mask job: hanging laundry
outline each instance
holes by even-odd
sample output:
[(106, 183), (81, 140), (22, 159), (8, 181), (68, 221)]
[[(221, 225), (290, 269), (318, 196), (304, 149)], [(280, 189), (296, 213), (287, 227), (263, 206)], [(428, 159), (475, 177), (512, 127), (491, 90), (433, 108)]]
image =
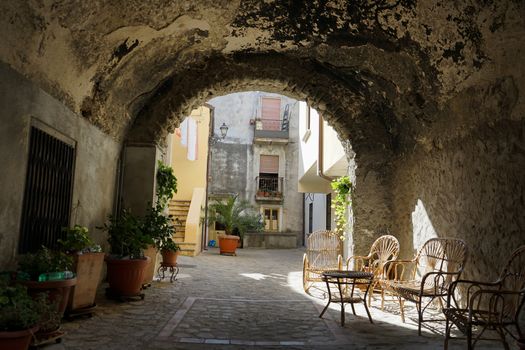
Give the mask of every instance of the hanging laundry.
[(187, 159), (191, 161), (197, 160), (198, 150), (198, 125), (196, 120), (190, 117), (186, 118), (187, 122), (187, 149), (188, 147), (187, 155)]
[(186, 117), (182, 123), (181, 123), (179, 128), (180, 130), (181, 144), (182, 146), (187, 147), (188, 137), (187, 139), (188, 121), (189, 117)]

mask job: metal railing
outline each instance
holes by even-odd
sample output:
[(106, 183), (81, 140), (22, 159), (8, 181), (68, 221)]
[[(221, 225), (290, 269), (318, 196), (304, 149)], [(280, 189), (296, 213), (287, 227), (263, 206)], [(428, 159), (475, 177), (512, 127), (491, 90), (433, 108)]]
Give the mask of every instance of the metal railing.
[(282, 125), (282, 120), (278, 119), (264, 119), (258, 118), (260, 119), (256, 119), (256, 130), (278, 131), (282, 131), (283, 130)]
[(256, 178), (257, 189), (257, 193), (256, 197), (282, 197), (283, 179), (282, 177), (258, 176)]

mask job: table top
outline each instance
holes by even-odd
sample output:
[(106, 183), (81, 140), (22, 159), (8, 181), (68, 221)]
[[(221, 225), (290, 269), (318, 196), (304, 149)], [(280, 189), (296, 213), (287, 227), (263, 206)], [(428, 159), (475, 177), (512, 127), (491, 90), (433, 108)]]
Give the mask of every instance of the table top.
[(341, 270), (337, 270), (335, 271), (327, 271), (322, 273), (323, 277), (334, 278), (365, 278), (363, 279), (369, 278), (373, 278), (373, 274), (371, 272), (357, 271)]

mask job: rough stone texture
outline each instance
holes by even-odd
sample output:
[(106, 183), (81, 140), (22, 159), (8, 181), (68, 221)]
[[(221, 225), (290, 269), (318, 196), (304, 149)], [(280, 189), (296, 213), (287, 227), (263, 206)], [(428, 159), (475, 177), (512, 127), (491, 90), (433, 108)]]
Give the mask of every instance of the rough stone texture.
[[(515, 237), (504, 241), (493, 258), (485, 258), (486, 267), (503, 256), (516, 244), (524, 242), (523, 214), (523, 127), (525, 111), (525, 41), (525, 2), (516, 0), (454, 1), (439, 2), (407, 0), (392, 2), (383, 0), (337, 1), (209, 1), (173, 2), (158, 0), (154, 2), (120, 1), (95, 3), (78, 1), (5, 1), (0, 4), (0, 32), (4, 39), (0, 45), (0, 59), (33, 81), (64, 104), (115, 138), (144, 142), (158, 141), (195, 107), (213, 97), (239, 91), (264, 90), (307, 101), (322, 114), (356, 153), (357, 179), (355, 205), (355, 240), (360, 251), (359, 235), (385, 228), (400, 236), (405, 255), (413, 248), (411, 215), (419, 197), (438, 235), (458, 235), (466, 238), (480, 257), (485, 246), (495, 247), (499, 237)], [(432, 232), (427, 223), (414, 225), (419, 232)], [(476, 239), (479, 234), (491, 236), (488, 240)], [(414, 217), (422, 219), (421, 209)]]
[(42, 122), (64, 135), (76, 141), (76, 150), (74, 182), (72, 203), (71, 222), (87, 226), (92, 231), (92, 236), (97, 243), (105, 244), (104, 236), (94, 228), (100, 226), (112, 209), (117, 161), (120, 150), (118, 143), (84, 120), (76, 116), (60, 103), (3, 63), (0, 63), (0, 118), (0, 163), (2, 167), (0, 174), (0, 244), (0, 270), (14, 269), (18, 251), (19, 227), (21, 218), (25, 184), (31, 118)]
[[(525, 219), (523, 212), (525, 193), (524, 175), (525, 163), (525, 129), (523, 123), (506, 120), (489, 125), (480, 126), (473, 135), (469, 135), (441, 144), (440, 149), (427, 152), (421, 149), (417, 151), (397, 171), (393, 187), (397, 190), (393, 195), (396, 206), (397, 227), (402, 231), (401, 244), (405, 256), (409, 256), (413, 249), (419, 248), (425, 240), (433, 236), (442, 237), (456, 237), (464, 239), (469, 245), (470, 260), (466, 268), (466, 277), (495, 279), (504, 263), (514, 249), (525, 242)], [(415, 211), (413, 216), (408, 215), (411, 211)]]

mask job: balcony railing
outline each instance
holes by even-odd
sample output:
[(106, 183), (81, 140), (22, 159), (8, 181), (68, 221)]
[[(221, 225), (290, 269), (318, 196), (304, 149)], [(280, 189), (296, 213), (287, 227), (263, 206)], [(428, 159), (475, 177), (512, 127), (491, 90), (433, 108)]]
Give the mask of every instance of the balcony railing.
[(282, 131), (284, 130), (283, 125), (283, 121), (279, 119), (256, 119), (256, 130), (275, 131)]
[(254, 141), (257, 143), (264, 143), (273, 140), (278, 142), (282, 142), (287, 143), (289, 137), (288, 124), (283, 122), (283, 120), (263, 119), (256, 119), (255, 124)]
[(282, 200), (283, 184), (283, 178), (281, 177), (257, 176), (256, 178), (257, 190), (255, 198), (258, 200), (278, 201)]

